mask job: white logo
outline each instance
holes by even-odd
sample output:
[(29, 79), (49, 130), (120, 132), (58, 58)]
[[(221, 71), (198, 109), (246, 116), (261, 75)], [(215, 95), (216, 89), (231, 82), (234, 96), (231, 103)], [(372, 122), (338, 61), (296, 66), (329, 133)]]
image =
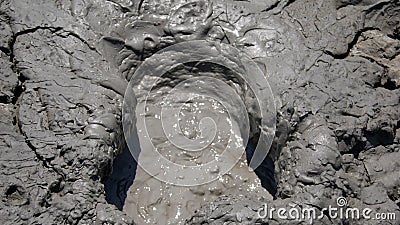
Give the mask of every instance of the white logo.
[[(125, 94), (123, 105), (123, 126), (126, 142), (132, 154), (141, 168), (154, 177), (167, 183), (182, 186), (191, 186), (205, 184), (220, 178), (232, 169), (242, 156), (252, 133), (258, 132), (259, 138), (249, 165), (253, 169), (257, 168), (268, 154), (275, 133), (276, 119), (276, 113), (275, 104), (272, 92), (264, 73), (260, 69), (247, 55), (237, 49), (225, 44), (205, 41), (191, 41), (177, 44), (164, 49), (145, 60), (132, 77)], [(170, 154), (186, 154), (193, 155), (206, 149), (221, 149), (209, 162), (200, 161), (187, 164), (183, 162), (171, 160)], [(227, 121), (220, 122), (211, 112), (205, 116), (200, 113), (209, 107), (227, 117)], [(197, 124), (190, 124), (196, 127), (192, 130), (182, 128), (187, 114), (193, 115)], [(214, 143), (216, 139), (226, 140), (226, 146), (220, 146)], [(178, 153), (170, 151), (171, 148), (180, 149)], [(147, 159), (142, 161), (138, 159), (141, 154)], [(233, 155), (236, 160), (226, 160)], [(181, 68), (192, 67), (190, 71)], [(224, 126), (218, 127), (221, 122)]]

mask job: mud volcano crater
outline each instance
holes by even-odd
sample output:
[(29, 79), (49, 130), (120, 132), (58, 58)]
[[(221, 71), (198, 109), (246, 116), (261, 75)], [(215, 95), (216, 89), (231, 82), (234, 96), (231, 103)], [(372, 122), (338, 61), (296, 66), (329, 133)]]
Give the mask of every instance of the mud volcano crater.
[[(125, 96), (123, 121), (125, 137), (132, 154), (142, 167), (130, 176), (135, 178), (124, 199), (119, 200), (119, 207), (128, 213), (133, 214), (136, 220), (148, 223), (180, 223), (189, 216), (192, 211), (200, 207), (202, 203), (228, 193), (235, 195), (250, 192), (258, 193), (260, 197), (273, 198), (261, 186), (267, 188), (272, 194), (276, 193), (272, 161), (266, 160), (275, 127), (275, 107), (272, 93), (265, 76), (253, 61), (242, 53), (225, 45), (203, 41), (195, 41), (176, 45), (165, 49), (145, 61), (132, 77)], [(254, 166), (261, 182), (249, 168), (250, 162), (262, 164)], [(115, 177), (121, 172), (114, 168)], [(251, 161), (256, 153), (259, 159)], [(234, 59), (228, 53), (235, 53)], [(254, 78), (250, 82), (248, 76)], [(258, 144), (262, 135), (262, 143)], [(150, 194), (144, 190), (152, 190)]]

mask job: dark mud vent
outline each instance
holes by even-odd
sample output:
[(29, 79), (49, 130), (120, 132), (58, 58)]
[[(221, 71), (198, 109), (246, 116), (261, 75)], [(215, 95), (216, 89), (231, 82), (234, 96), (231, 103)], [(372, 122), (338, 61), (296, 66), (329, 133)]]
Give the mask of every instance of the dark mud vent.
[[(274, 197), (276, 196), (277, 190), (277, 186), (275, 178), (275, 167), (274, 162), (270, 157), (266, 157), (263, 161), (261, 165), (257, 168), (255, 170), (256, 175), (258, 176), (261, 182), (262, 186), (263, 187)], [(248, 161), (251, 159), (253, 151), (253, 146), (252, 148), (249, 144), (246, 149), (246, 157)]]
[(106, 201), (111, 204), (115, 205), (119, 210), (122, 210), (127, 196), (127, 192), (129, 188), (133, 183), (136, 173), (137, 163), (136, 161), (127, 147), (125, 147), (120, 155), (114, 160), (113, 165), (112, 172), (109, 176), (102, 179), (102, 183), (104, 184), (106, 196)]

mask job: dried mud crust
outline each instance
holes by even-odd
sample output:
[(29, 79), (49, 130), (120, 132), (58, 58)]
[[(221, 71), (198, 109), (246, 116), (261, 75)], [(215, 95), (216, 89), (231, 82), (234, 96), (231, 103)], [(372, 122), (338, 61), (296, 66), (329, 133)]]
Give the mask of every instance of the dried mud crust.
[[(121, 95), (105, 87), (104, 82), (117, 76), (104, 60), (94, 45), (100, 32), (120, 13), (112, 4), (104, 2), (94, 2), (90, 5), (79, 1), (0, 1), (1, 19), (1, 56), (1, 137), (1, 157), (0, 192), (2, 196), (0, 211), (0, 220), (2, 224), (82, 224), (105, 223), (134, 224), (131, 219), (106, 202), (101, 178), (110, 173), (113, 158), (120, 152), (120, 127), (119, 122)], [(98, 17), (93, 20), (93, 13), (101, 14), (105, 17)]]
[[(268, 204), (286, 207), (289, 203), (320, 208), (335, 204), (335, 197), (346, 196), (351, 207), (367, 206), (377, 211), (397, 213), (396, 221), (385, 221), (389, 224), (399, 224), (399, 209), (400, 179), (398, 174), (400, 143), (399, 83), (400, 7), (398, 1), (297, 0), (253, 1), (213, 2), (212, 7), (204, 0), (192, 9), (186, 4), (192, 1), (130, 1), (126, 0), (51, 1), (5, 0), (0, 2), (0, 163), (1, 167), (0, 180), (0, 223), (6, 224), (133, 224), (132, 219), (107, 201), (101, 179), (110, 175), (113, 161), (123, 148), (120, 118), (124, 89), (138, 64), (157, 50), (176, 42), (194, 39), (209, 39), (231, 44), (242, 49), (271, 74), (269, 81), (274, 90), (278, 108), (278, 126), (276, 138), (269, 157), (275, 162), (275, 173), (278, 184), (276, 199)], [(283, 224), (296, 222), (257, 219), (256, 210), (264, 204), (254, 196), (225, 196), (200, 208), (186, 222), (190, 224), (255, 223)], [(360, 221), (342, 221), (325, 217), (320, 224), (358, 224)], [(180, 8), (176, 5), (187, 5), (174, 14), (193, 18), (174, 19), (174, 23), (168, 24), (169, 13)], [(365, 225), (374, 221), (361, 221)]]

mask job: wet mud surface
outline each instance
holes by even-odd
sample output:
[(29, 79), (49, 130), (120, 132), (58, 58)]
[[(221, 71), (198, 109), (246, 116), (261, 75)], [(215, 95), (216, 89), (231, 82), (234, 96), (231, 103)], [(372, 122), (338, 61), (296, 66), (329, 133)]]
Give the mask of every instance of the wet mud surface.
[[(257, 210), (265, 204), (276, 207), (288, 206), (324, 208), (336, 204), (336, 199), (345, 196), (349, 207), (369, 208), (378, 212), (391, 212), (397, 215), (395, 220), (382, 221), (382, 224), (400, 224), (400, 178), (399, 174), (400, 146), (400, 55), (400, 2), (392, 0), (369, 1), (365, 0), (316, 0), (214, 1), (158, 0), (154, 1), (106, 0), (36, 1), (20, 0), (1, 0), (0, 5), (0, 192), (2, 200), (0, 204), (0, 224), (141, 224), (145, 223), (230, 224), (298, 224), (311, 222), (258, 218)], [(235, 178), (227, 182), (221, 181), (190, 189), (166, 184), (152, 178), (136, 164), (125, 142), (122, 120), (125, 90), (140, 65), (158, 51), (175, 44), (194, 40), (208, 40), (230, 45), (247, 53), (265, 73), (273, 92), (276, 106), (276, 131), (272, 146), (262, 165), (254, 172), (248, 171), (246, 154), (242, 155), (230, 175)], [(202, 106), (187, 105), (186, 122), (197, 124), (199, 120), (190, 114), (200, 109), (206, 116), (225, 118), (223, 110), (218, 114), (218, 104), (209, 107), (205, 101)], [(337, 219), (326, 215), (315, 224), (377, 224), (372, 220)], [(175, 156), (175, 148), (167, 147), (160, 137), (158, 143), (173, 160), (196, 163), (187, 159), (199, 156)], [(158, 127), (157, 108), (162, 99), (155, 90), (154, 113), (149, 113), (149, 121)], [(186, 126), (187, 135), (197, 135), (197, 126)], [(173, 75), (179, 78), (186, 68), (182, 68)], [(252, 151), (250, 146), (241, 146), (249, 155)], [(257, 191), (247, 191), (249, 186), (256, 187)], [(163, 136), (157, 133), (160, 129), (154, 129), (154, 136)], [(230, 82), (222, 74), (221, 81)], [(140, 160), (146, 161), (145, 155), (141, 154)], [(160, 89), (169, 87), (160, 83)], [(154, 212), (148, 212), (151, 206), (155, 208)], [(216, 157), (211, 154), (200, 157)], [(227, 141), (220, 137), (219, 142)]]

